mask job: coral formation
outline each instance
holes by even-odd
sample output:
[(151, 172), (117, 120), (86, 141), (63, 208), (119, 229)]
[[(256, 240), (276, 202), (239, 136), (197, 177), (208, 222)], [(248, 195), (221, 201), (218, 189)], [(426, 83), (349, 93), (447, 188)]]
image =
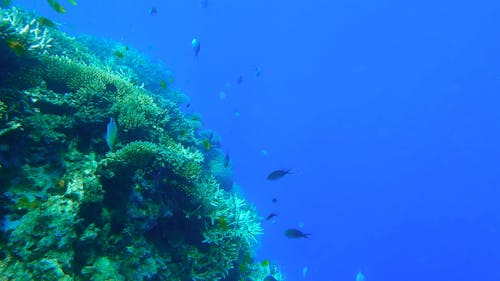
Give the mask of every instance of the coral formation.
[[(252, 257), (253, 249), (262, 231), (258, 214), (234, 189), (231, 168), (212, 133), (201, 132), (200, 116), (186, 116), (178, 107), (186, 98), (181, 92), (171, 88), (171, 73), (134, 50), (120, 44), (88, 37), (72, 38), (50, 26), (42, 26), (36, 15), (13, 7), (0, 10), (0, 179), (0, 274), (4, 280), (262, 280), (271, 274), (277, 280), (284, 280), (275, 264), (258, 264)], [(116, 135), (111, 152), (103, 136), (110, 118), (116, 119)], [(204, 142), (213, 147), (209, 150), (203, 148)]]

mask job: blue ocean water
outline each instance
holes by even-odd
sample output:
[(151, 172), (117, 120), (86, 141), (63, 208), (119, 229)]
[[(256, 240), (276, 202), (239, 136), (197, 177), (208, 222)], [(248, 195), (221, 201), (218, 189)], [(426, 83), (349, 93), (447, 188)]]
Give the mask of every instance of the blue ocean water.
[[(223, 148), (230, 154), (236, 181), (250, 202), (254, 203), (263, 217), (272, 212), (279, 214), (274, 221), (263, 221), (264, 232), (258, 254), (280, 264), (288, 280), (355, 280), (356, 272), (363, 272), (367, 280), (467, 280), (500, 281), (500, 109), (500, 3), (493, 1), (329, 1), (325, 0), (293, 1), (256, 0), (252, 1), (209, 0), (204, 9), (197, 0), (171, 1), (79, 1), (63, 15), (56, 14), (45, 1), (22, 0), (13, 2), (64, 24), (60, 28), (71, 34), (88, 34), (120, 41), (164, 62), (175, 76), (174, 85), (191, 97), (190, 106), (184, 111), (201, 113), (204, 125), (220, 134)], [(312, 235), (310, 239), (290, 240), (282, 234), (286, 228), (297, 228)], [(277, 181), (266, 181), (267, 173), (277, 169), (291, 169), (293, 173)], [(195, 58), (190, 43), (194, 37), (202, 43), (199, 55)], [(149, 13), (154, 6), (157, 14)]]

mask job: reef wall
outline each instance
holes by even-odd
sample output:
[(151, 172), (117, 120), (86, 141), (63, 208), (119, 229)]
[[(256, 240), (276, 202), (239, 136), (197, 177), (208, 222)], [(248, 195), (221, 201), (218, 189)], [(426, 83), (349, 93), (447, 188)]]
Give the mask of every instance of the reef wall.
[[(0, 276), (6, 280), (284, 280), (274, 263), (254, 261), (252, 253), (262, 229), (255, 209), (233, 190), (231, 168), (212, 132), (202, 131), (200, 117), (185, 114), (178, 108), (188, 97), (170, 87), (171, 75), (165, 68), (125, 45), (89, 37), (71, 37), (58, 30), (56, 24), (35, 14), (13, 7), (0, 9), (0, 216), (2, 220), (0, 234)], [(110, 118), (116, 121), (117, 138), (113, 139)]]

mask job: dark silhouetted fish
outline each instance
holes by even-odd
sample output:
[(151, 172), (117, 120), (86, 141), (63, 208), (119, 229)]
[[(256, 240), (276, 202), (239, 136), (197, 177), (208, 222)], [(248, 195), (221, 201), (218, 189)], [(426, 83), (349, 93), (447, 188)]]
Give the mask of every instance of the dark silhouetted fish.
[(224, 160), (224, 167), (227, 168), (229, 166), (230, 162), (230, 157), (228, 153), (226, 153)]
[(290, 238), (291, 239), (295, 239), (306, 238), (308, 239), (310, 234), (304, 233), (302, 231), (295, 229), (287, 229), (284, 233), (286, 237)]
[(272, 198), (272, 203), (277, 203), (278, 199), (276, 198)]
[(291, 174), (291, 170), (276, 170), (272, 172), (267, 176), (267, 179), (273, 181), (273, 180), (277, 180), (283, 177), (288, 174)]
[(273, 212), (274, 213), (270, 213), (266, 218), (266, 221), (268, 221), (272, 219), (273, 219), (273, 218), (278, 216), (278, 214), (277, 214)]

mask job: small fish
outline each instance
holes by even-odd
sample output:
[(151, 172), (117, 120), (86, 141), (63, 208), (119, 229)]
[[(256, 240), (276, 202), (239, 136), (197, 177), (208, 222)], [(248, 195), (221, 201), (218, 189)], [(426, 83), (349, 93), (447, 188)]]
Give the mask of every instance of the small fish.
[(365, 276), (362, 272), (359, 272), (356, 274), (355, 281), (366, 281), (366, 277)]
[(66, 9), (60, 4), (55, 0), (47, 0), (49, 4), (55, 12), (63, 14), (66, 13)]
[(266, 221), (268, 221), (272, 219), (273, 219), (273, 218), (278, 216), (278, 214), (277, 214), (273, 212), (274, 213), (270, 213), (266, 218)]
[(68, 1), (71, 5), (76, 6), (77, 4), (75, 0), (68, 0)]
[(197, 57), (200, 51), (200, 47), (201, 47), (199, 40), (197, 38), (193, 38), (191, 44), (192, 44), (193, 52), (194, 50), (194, 55)]
[(264, 260), (259, 264), (264, 267), (265, 267), (270, 265), (270, 261), (268, 260)]
[(230, 157), (228, 153), (225, 154), (224, 163), (224, 167), (227, 168), (229, 166), (230, 162)]
[(189, 103), (188, 103), (186, 104), (186, 108), (188, 108), (192, 105)]
[(158, 11), (157, 8), (153, 6), (153, 8), (152, 6), (149, 10), (149, 14), (153, 16), (157, 15)]
[(240, 262), (239, 267), (240, 272), (245, 274), (245, 272), (246, 274), (248, 270), (248, 266), (244, 263), (241, 263)]
[(272, 198), (272, 203), (277, 203), (278, 199), (276, 198)]
[(211, 146), (210, 141), (208, 139), (204, 139), (203, 141), (203, 145), (206, 150), (210, 150)]
[(301, 231), (297, 229), (287, 229), (284, 233), (286, 237), (290, 238), (291, 239), (296, 239), (305, 238), (309, 239), (309, 235), (311, 234), (304, 233)]
[(226, 92), (222, 91), (220, 91), (219, 94), (219, 99), (222, 100), (226, 99), (227, 95)]
[(249, 264), (250, 262), (251, 264), (252, 260), (250, 253), (247, 252), (245, 255), (245, 263)]
[(267, 176), (268, 181), (269, 180), (272, 181), (277, 180), (283, 177), (288, 174), (291, 174), (291, 170), (276, 170), (272, 172)]
[(10, 40), (8, 41), (7, 42), (8, 46), (17, 56), (21, 56), (25, 54), (27, 50), (25, 46), (20, 43), (19, 41), (15, 40)]
[(224, 231), (227, 231), (229, 229), (228, 224), (225, 218), (224, 217), (220, 217), (219, 219), (219, 223), (221, 227)]
[(43, 26), (48, 27), (54, 27), (57, 25), (54, 22), (47, 18), (43, 17), (39, 17), (38, 19), (38, 23)]
[(261, 155), (264, 157), (267, 157), (269, 153), (266, 149), (262, 149), (261, 151)]
[(166, 81), (162, 80), (160, 80), (160, 85), (162, 89), (166, 90), (167, 89), (167, 85)]
[(304, 266), (302, 270), (302, 274), (303, 278), (307, 278), (306, 277), (308, 271), (308, 267), (306, 266)]
[(0, 7), (6, 8), (10, 6), (12, 3), (12, 1), (10, 0), (1, 0), (0, 3)]
[(243, 76), (241, 75), (239, 75), (236, 81), (236, 82), (238, 85), (242, 84), (243, 80)]
[(117, 50), (117, 51), (114, 52), (114, 55), (119, 58), (124, 58), (125, 56), (123, 53)]
[(107, 126), (106, 138), (106, 142), (110, 150), (113, 150), (113, 148), (116, 142), (117, 138), (117, 134), (118, 130), (117, 125), (114, 119), (111, 117), (109, 122)]
[(256, 67), (255, 71), (255, 75), (256, 77), (260, 77), (261, 73), (261, 69), (258, 67)]

